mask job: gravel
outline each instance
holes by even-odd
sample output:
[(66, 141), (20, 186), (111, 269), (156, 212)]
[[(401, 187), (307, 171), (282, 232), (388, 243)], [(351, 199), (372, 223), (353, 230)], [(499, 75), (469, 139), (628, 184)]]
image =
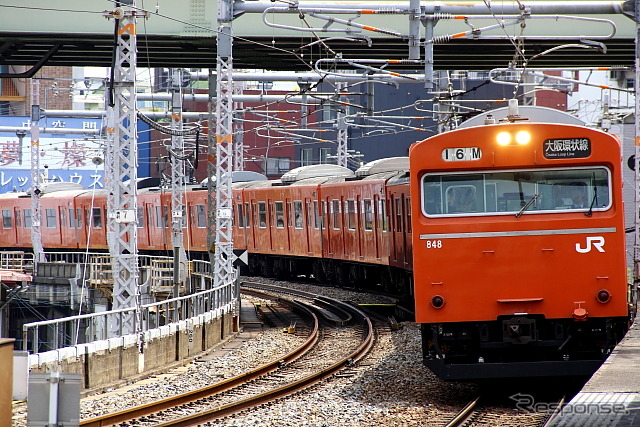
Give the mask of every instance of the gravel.
[[(215, 425), (234, 426), (407, 426), (441, 425), (478, 393), (475, 386), (467, 384), (448, 384), (440, 381), (422, 365), (419, 326), (411, 322), (403, 322), (399, 330), (381, 329), (374, 347), (368, 356), (349, 370), (303, 392), (287, 397), (259, 409), (218, 420)], [(81, 418), (85, 419), (120, 410), (132, 405), (138, 405), (209, 385), (215, 382), (232, 377), (286, 353), (304, 338), (273, 329), (265, 329), (254, 338), (243, 342), (241, 346), (209, 360), (205, 360), (108, 392), (84, 398), (81, 402)], [(303, 284), (291, 286), (339, 299), (360, 302), (389, 302), (388, 297), (367, 295), (346, 290)], [(14, 409), (14, 427), (26, 427), (26, 409), (17, 405)]]

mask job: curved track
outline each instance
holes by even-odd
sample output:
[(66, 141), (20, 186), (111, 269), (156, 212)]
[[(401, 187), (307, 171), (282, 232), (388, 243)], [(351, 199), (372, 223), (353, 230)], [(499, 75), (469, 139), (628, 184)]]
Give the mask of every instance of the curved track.
[[(277, 287), (269, 287), (270, 292), (285, 292), (299, 300), (278, 298), (279, 302), (302, 314), (305, 318), (312, 319), (309, 336), (305, 343), (285, 356), (246, 373), (208, 387), (138, 407), (82, 421), (81, 426), (105, 426), (129, 421), (128, 425), (144, 425), (180, 426), (195, 425), (238, 412), (294, 393), (312, 385), (334, 374), (343, 368), (350, 365), (365, 355), (373, 343), (373, 328), (371, 322), (364, 313), (339, 301)], [(274, 295), (263, 294), (256, 290), (242, 289), (255, 295), (259, 293), (261, 297), (273, 299)], [(345, 336), (352, 342), (347, 351), (344, 347)], [(352, 316), (359, 319), (354, 327), (344, 325), (353, 322)], [(342, 349), (339, 355), (328, 355)]]

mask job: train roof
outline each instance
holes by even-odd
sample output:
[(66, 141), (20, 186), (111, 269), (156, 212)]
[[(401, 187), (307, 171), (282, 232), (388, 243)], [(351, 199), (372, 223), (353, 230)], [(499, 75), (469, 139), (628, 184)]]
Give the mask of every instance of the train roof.
[(409, 182), (409, 172), (405, 172), (405, 173), (398, 174), (387, 181), (387, 185), (400, 185), (405, 184)]
[(291, 170), (285, 173), (281, 178), (282, 183), (290, 184), (304, 179), (322, 177), (353, 177), (355, 176), (354, 172), (342, 166), (331, 164), (319, 164), (315, 165), (303, 166)]
[[(268, 179), (265, 175), (257, 172), (251, 171), (232, 171), (232, 183), (249, 182), (263, 181), (267, 181)], [(207, 188), (209, 179), (208, 177), (199, 182), (201, 187)], [(215, 187), (215, 176), (213, 176), (213, 182)]]
[[(538, 106), (518, 106), (519, 116), (531, 123), (552, 123), (569, 124), (581, 126), (585, 126), (585, 122), (570, 114), (562, 111), (551, 108)], [(471, 118), (460, 124), (458, 128), (466, 128), (470, 127), (481, 126), (485, 124), (485, 120), (495, 120), (496, 123), (507, 118), (510, 113), (509, 107), (504, 107), (485, 112)]]
[[(41, 191), (41, 195), (64, 191), (79, 191), (86, 190), (85, 187), (80, 184), (72, 182), (52, 182), (48, 183), (45, 183), (40, 186), (39, 189)], [(30, 194), (31, 188), (25, 193)]]
[(393, 157), (380, 159), (369, 162), (357, 169), (355, 173), (356, 177), (366, 177), (382, 173), (404, 171), (409, 171), (409, 157), (404, 156), (400, 157)]
[(290, 184), (290, 186), (316, 185), (331, 183), (339, 182), (343, 182), (346, 180), (344, 176), (327, 176), (323, 177), (315, 177), (303, 179), (296, 182)]
[(279, 179), (275, 179), (277, 180), (272, 180), (250, 181), (238, 183), (233, 185), (233, 188), (264, 188), (268, 187), (277, 186), (281, 184)]
[(404, 176), (408, 174), (408, 169), (407, 171), (401, 170), (390, 170), (392, 171), (381, 172), (364, 177), (362, 180), (363, 181), (384, 180), (387, 181), (400, 176)]

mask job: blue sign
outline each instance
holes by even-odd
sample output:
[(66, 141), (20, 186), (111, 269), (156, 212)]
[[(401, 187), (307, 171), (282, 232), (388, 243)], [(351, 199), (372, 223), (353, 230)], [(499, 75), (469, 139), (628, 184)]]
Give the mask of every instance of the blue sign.
[[(104, 187), (104, 170), (103, 163), (105, 138), (98, 134), (87, 134), (82, 131), (94, 131), (102, 129), (104, 125), (102, 119), (94, 118), (54, 118), (48, 117), (39, 121), (39, 127), (47, 129), (69, 129), (70, 133), (54, 134), (41, 131), (38, 144), (39, 150), (39, 170), (45, 182), (74, 182), (82, 185), (88, 189), (99, 189)], [(29, 133), (20, 137), (15, 132), (0, 132), (0, 193), (15, 191), (27, 191), (31, 186), (31, 153), (32, 141)], [(144, 177), (149, 176), (150, 166), (148, 159), (150, 150), (148, 142), (149, 138), (148, 125), (139, 122), (138, 129), (142, 139), (137, 140), (140, 147), (139, 154), (140, 164), (145, 166), (138, 168), (138, 176)], [(10, 116), (0, 116), (0, 126), (19, 127), (29, 131), (31, 124), (30, 117)]]

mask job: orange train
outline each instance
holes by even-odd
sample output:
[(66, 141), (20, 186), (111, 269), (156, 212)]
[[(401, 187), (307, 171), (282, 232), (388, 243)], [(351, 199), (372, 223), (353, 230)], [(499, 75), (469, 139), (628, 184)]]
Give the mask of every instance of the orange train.
[[(413, 144), (409, 157), (373, 161), (355, 172), (333, 165), (316, 165), (292, 170), (279, 180), (259, 180), (250, 173), (234, 173), (234, 247), (249, 251), (248, 273), (283, 278), (290, 275), (313, 275), (317, 280), (338, 285), (381, 289), (415, 301), (416, 321), (422, 325), (424, 363), (444, 380), (557, 375), (587, 375), (593, 372), (626, 331), (630, 317), (625, 259), (620, 143), (608, 134), (576, 125), (532, 123), (520, 120), (499, 124), (462, 128)], [(59, 183), (45, 189), (41, 197), (42, 243), (47, 251), (106, 251), (106, 192), (86, 190)], [(140, 253), (171, 253), (171, 194), (152, 181), (141, 182), (137, 203), (138, 245)], [(31, 201), (26, 193), (0, 194), (3, 230), (0, 234), (0, 249), (30, 249)], [(184, 244), (192, 258), (207, 256), (207, 188), (192, 186), (184, 194)]]
[(610, 134), (580, 126), (566, 124), (532, 123), (513, 116), (502, 123), (464, 128), (438, 135), (413, 145), (410, 151), (410, 165), (413, 231), (414, 282), (416, 318), (422, 329), (424, 363), (441, 378), (448, 380), (540, 376), (591, 375), (626, 332), (631, 314), (625, 252), (625, 230), (622, 192), (621, 147), (618, 139)]
[[(294, 169), (278, 180), (256, 180), (257, 174), (249, 172), (234, 173), (233, 207), (234, 211), (233, 232), (234, 248), (249, 251), (249, 264), (246, 273), (282, 278), (293, 275), (313, 275), (319, 280), (342, 286), (378, 287), (411, 298), (411, 227), (407, 157), (373, 161), (355, 172), (335, 165), (318, 165)], [(41, 196), (41, 232), (43, 248), (49, 251), (107, 251), (106, 222), (106, 190), (91, 191), (68, 183), (54, 183), (45, 187)], [(158, 187), (158, 180), (149, 179), (140, 181), (137, 200), (138, 248), (141, 254), (167, 254), (172, 251), (171, 228), (171, 193)], [(25, 193), (0, 194), (3, 230), (0, 236), (0, 248), (6, 250), (31, 249), (31, 198)], [(187, 227), (183, 230), (185, 248), (192, 257), (205, 257), (207, 252), (207, 187), (192, 186), (183, 194)]]

